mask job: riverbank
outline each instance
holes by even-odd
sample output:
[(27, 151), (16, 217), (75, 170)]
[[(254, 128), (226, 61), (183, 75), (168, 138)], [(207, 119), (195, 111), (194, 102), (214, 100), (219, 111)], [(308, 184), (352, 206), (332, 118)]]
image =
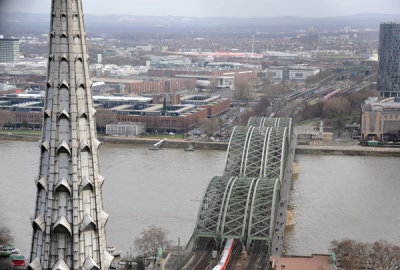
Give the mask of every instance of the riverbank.
[(296, 154), (302, 154), (325, 155), (336, 155), (359, 156), (372, 156), (393, 157), (400, 157), (400, 148), (376, 147), (365, 147), (358, 145), (296, 145)]
[[(357, 145), (296, 145), (296, 154), (328, 155), (368, 156), (397, 157), (400, 157), (400, 148), (376, 147), (365, 147)], [(226, 151), (228, 147), (228, 143), (224, 142), (199, 142), (187, 141), (180, 139), (168, 139), (166, 143), (161, 147), (168, 148), (179, 148), (183, 149), (188, 147), (189, 145), (193, 145), (194, 149), (217, 150)], [(98, 136), (100, 141), (107, 144), (117, 144), (138, 145), (150, 147), (160, 140), (156, 138), (134, 138), (122, 137)], [(27, 141), (38, 141), (40, 138), (40, 134), (34, 134), (3, 132), (0, 135), (0, 139), (6, 140)]]
[[(186, 141), (181, 139), (175, 138), (170, 138), (161, 146), (164, 148), (180, 148), (184, 149), (192, 145), (194, 146), (194, 149), (211, 150), (221, 150), (226, 151), (229, 143), (222, 142), (218, 142)], [(160, 141), (160, 138), (135, 138), (123, 137), (103, 136), (99, 135), (98, 138), (102, 143), (139, 145), (149, 147)], [(36, 141), (40, 140), (41, 136), (40, 134), (14, 133), (12, 132), (2, 132), (0, 135), (0, 139), (4, 140), (27, 141)]]
[[(167, 141), (161, 146), (167, 148), (181, 148), (183, 149), (189, 147), (189, 145), (193, 145), (194, 149), (211, 150), (221, 150), (226, 151), (229, 143), (219, 142), (199, 142), (187, 141), (180, 139), (167, 139)], [(141, 145), (149, 147), (160, 141), (160, 139), (144, 138), (135, 138), (119, 137), (103, 136), (99, 136), (99, 140), (105, 143), (126, 144)]]

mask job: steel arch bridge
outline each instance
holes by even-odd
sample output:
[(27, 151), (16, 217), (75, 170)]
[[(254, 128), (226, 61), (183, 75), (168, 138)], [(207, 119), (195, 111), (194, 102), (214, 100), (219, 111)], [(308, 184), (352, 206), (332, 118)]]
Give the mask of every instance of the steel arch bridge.
[(258, 239), (270, 247), (275, 227), (275, 223), (280, 197), (280, 193), (286, 162), (288, 146), (290, 142), (292, 129), (292, 120), (288, 118), (277, 118), (251, 117), (247, 126), (238, 126), (234, 128), (228, 148), (223, 176), (215, 176), (210, 182), (205, 192), (199, 210), (194, 232), (195, 242), (204, 237), (215, 239), (217, 243), (223, 243), (224, 239), (231, 238), (238, 239), (248, 251)]

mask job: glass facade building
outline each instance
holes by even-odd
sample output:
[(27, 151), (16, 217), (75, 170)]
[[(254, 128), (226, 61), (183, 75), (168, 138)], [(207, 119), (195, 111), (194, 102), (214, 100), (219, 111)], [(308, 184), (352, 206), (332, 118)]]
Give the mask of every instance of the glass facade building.
[(0, 62), (3, 62), (10, 63), (18, 61), (19, 57), (19, 40), (15, 39), (0, 39)]
[(400, 23), (383, 23), (380, 25), (379, 42), (379, 56), (378, 79), (377, 88), (380, 93), (380, 97), (400, 97)]

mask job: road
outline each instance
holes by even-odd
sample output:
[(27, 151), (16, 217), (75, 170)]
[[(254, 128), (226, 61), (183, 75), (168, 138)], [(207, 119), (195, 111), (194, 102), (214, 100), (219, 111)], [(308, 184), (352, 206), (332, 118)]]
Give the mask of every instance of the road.
[(284, 237), (284, 232), (286, 224), (286, 216), (289, 199), (290, 188), (291, 184), (292, 171), (294, 160), (295, 151), (297, 142), (297, 131), (295, 127), (289, 147), (288, 152), (286, 168), (284, 174), (283, 180), (283, 184), (281, 188), (281, 193), (280, 202), (277, 214), (276, 224), (275, 228), (276, 228), (273, 238), (271, 249), (271, 256), (281, 256), (282, 254), (283, 241)]

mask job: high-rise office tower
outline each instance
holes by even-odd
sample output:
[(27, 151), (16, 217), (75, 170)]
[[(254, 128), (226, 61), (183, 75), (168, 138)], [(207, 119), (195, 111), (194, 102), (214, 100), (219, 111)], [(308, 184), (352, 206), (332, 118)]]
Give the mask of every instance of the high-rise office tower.
[(378, 77), (378, 81), (377, 88), (380, 93), (380, 97), (400, 97), (400, 23), (383, 23), (380, 25), (379, 42), (379, 58)]
[(19, 40), (15, 39), (8, 39), (0, 38), (0, 62), (5, 62), (10, 63), (18, 61), (19, 57)]
[(100, 143), (97, 139), (95, 123), (95, 110), (93, 106), (91, 87), (92, 83), (89, 78), (88, 57), (86, 38), (81, 0), (52, 0), (49, 42), (49, 51), (47, 73), (47, 81), (42, 131), (39, 173), (36, 179), (37, 193), (34, 216), (32, 221), (33, 231), (30, 262), (28, 269), (40, 269), (83, 270), (108, 269), (113, 257), (106, 250), (105, 226), (108, 218), (107, 214), (103, 209), (103, 203), (101, 190), (104, 179), (99, 172), (98, 148)]

